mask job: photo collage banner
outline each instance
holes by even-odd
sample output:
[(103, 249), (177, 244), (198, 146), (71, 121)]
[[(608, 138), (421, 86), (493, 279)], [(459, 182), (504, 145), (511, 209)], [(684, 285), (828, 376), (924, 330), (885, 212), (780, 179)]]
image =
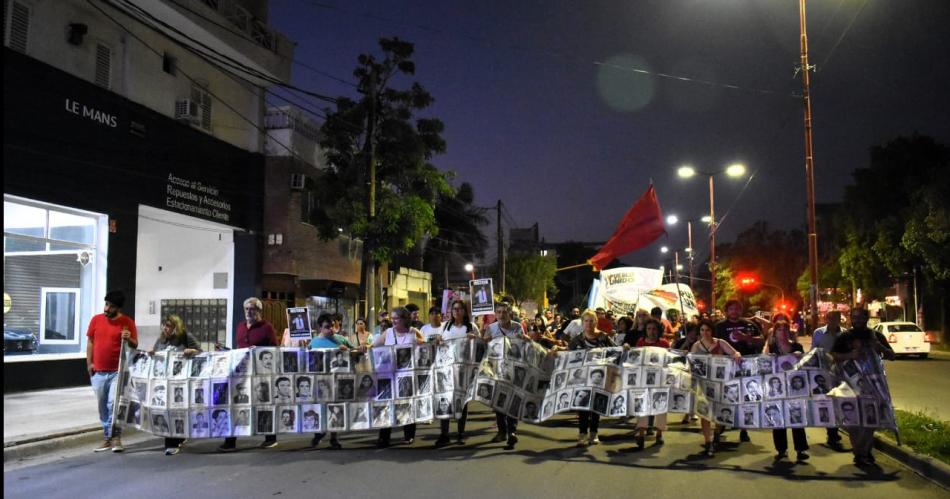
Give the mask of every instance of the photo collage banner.
[(850, 361), (842, 365), (840, 375), (829, 369), (825, 355), (817, 349), (802, 357), (763, 355), (745, 357), (738, 363), (727, 357), (698, 355), (652, 347), (624, 350), (620, 347), (550, 353), (536, 343), (499, 337), (488, 344), (465, 339), (435, 344), (376, 347), (363, 354), (327, 349), (261, 347), (199, 354), (189, 357), (171, 350), (150, 355), (142, 351), (129, 351), (115, 418), (117, 424), (135, 427), (157, 435), (192, 439), (283, 433), (331, 432), (370, 430), (454, 417), (473, 399), (528, 423), (539, 423), (559, 413), (587, 410), (606, 416), (645, 416), (664, 413), (692, 413), (727, 426), (757, 428), (857, 426), (894, 428), (894, 415), (881, 364), (863, 365)]

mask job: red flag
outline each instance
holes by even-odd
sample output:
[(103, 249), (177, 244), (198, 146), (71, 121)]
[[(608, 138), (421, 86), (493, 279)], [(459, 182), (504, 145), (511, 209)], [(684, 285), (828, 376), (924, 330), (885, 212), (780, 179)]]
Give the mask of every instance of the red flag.
[(602, 269), (613, 260), (618, 257), (648, 245), (658, 239), (665, 231), (659, 204), (652, 184), (645, 193), (625, 215), (621, 222), (611, 237), (598, 252), (588, 262), (598, 271)]

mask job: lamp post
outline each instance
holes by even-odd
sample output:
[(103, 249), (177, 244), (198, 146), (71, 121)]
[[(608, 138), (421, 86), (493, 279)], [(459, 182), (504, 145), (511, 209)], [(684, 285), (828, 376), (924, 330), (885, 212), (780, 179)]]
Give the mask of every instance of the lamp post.
[(799, 0), (801, 65), (800, 69), (802, 77), (803, 98), (805, 162), (807, 204), (808, 242), (810, 284), (810, 314), (809, 327), (813, 330), (817, 328), (818, 271), (817, 266), (817, 240), (814, 190), (814, 160), (812, 142), (812, 120), (810, 94), (810, 78), (809, 73), (806, 16), (806, 0)]
[(715, 220), (714, 187), (714, 176), (718, 174), (723, 173), (730, 177), (742, 177), (746, 172), (746, 167), (741, 164), (737, 163), (728, 166), (724, 171), (718, 172), (697, 172), (692, 166), (682, 166), (677, 171), (678, 176), (685, 179), (690, 178), (698, 174), (704, 175), (708, 177), (709, 196), (710, 251), (710, 271), (711, 275), (710, 284), (710, 310), (714, 311), (716, 306), (715, 295), (716, 273), (715, 246), (715, 235), (718, 225)]
[(470, 273), (472, 281), (476, 279), (475, 272), (474, 273), (475, 268), (473, 264), (471, 263), (466, 263), (464, 267), (465, 271)]

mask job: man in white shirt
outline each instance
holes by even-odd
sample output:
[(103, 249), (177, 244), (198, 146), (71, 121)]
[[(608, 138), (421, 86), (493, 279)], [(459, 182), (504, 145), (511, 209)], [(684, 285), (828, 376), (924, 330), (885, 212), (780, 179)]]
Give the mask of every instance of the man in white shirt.
[(580, 310), (578, 307), (573, 307), (571, 314), (572, 318), (562, 331), (563, 336), (567, 336), (567, 341), (569, 341), (584, 331), (581, 323)]
[(420, 331), (427, 342), (428, 341), (441, 334), (442, 324), (442, 314), (440, 308), (434, 306), (429, 308), (429, 322), (421, 327)]
[[(812, 336), (812, 349), (819, 348), (823, 349), (826, 355), (830, 354), (838, 337), (843, 332), (841, 326), (841, 315), (839, 311), (835, 310), (831, 310), (826, 313), (826, 325), (815, 330)], [(827, 438), (828, 446), (834, 450), (840, 452), (844, 451), (839, 433), (837, 427), (827, 428)]]

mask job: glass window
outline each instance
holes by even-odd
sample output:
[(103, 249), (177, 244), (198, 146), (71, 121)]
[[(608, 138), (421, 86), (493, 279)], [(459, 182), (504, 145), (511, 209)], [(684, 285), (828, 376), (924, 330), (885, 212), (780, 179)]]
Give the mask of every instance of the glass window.
[(51, 210), (49, 213), (49, 238), (55, 240), (72, 242), (82, 244), (94, 244), (95, 240), (96, 220), (91, 217), (75, 215)]
[(42, 342), (51, 342), (74, 343), (78, 341), (78, 297), (79, 289), (53, 289), (43, 288), (45, 306), (43, 315)]
[(47, 212), (45, 209), (4, 201), (4, 232), (9, 233), (40, 238), (44, 238), (46, 234), (46, 222)]

